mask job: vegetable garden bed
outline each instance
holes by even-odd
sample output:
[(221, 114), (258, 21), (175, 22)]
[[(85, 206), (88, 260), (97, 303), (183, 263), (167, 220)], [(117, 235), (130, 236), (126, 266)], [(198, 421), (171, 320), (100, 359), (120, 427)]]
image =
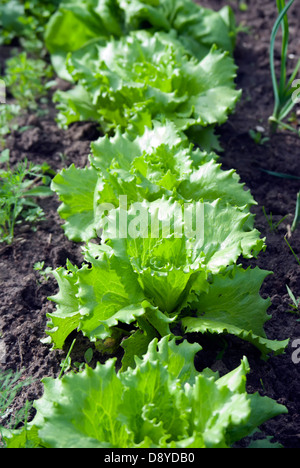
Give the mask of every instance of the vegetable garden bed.
[[(250, 208), (255, 215), (255, 227), (266, 240), (267, 249), (255, 258), (238, 258), (244, 268), (257, 266), (272, 273), (262, 283), (261, 296), (265, 299), (270, 297), (272, 303), (267, 311), (273, 316), (264, 326), (268, 340), (279, 342), (290, 340), (285, 352), (265, 360), (261, 359), (262, 345), (258, 346), (255, 338), (242, 339), (245, 335), (207, 333), (203, 335), (196, 333), (197, 327), (188, 322), (191, 332), (183, 336), (191, 343), (199, 343), (204, 350), (196, 355), (195, 363), (198, 372), (208, 367), (224, 376), (239, 366), (246, 355), (251, 369), (247, 377), (247, 392), (269, 397), (287, 408), (288, 412), (277, 416), (263, 424), (255, 438), (269, 438), (286, 448), (300, 448), (300, 370), (297, 351), (300, 336), (299, 312), (291, 314), (291, 299), (287, 291), (287, 285), (296, 298), (300, 297), (300, 267), (295, 257), (300, 255), (299, 246), (300, 228), (296, 229), (288, 240), (294, 251), (294, 255), (284, 239), (294, 219), (299, 180), (274, 176), (275, 172), (300, 177), (300, 138), (289, 131), (279, 131), (266, 141), (254, 141), (253, 137), (261, 132), (268, 137), (268, 118), (272, 114), (274, 102), (269, 63), (270, 35), (277, 13), (275, 0), (261, 2), (251, 0), (246, 10), (240, 9), (237, 1), (230, 3), (235, 13), (237, 22), (247, 28), (238, 35), (234, 56), (237, 67), (237, 88), (242, 90), (242, 96), (229, 120), (217, 129), (223, 151), (218, 160), (224, 170), (235, 169), (257, 203)], [(55, 335), (56, 343), (61, 343), (63, 350), (51, 350), (51, 346), (44, 343), (46, 325), (57, 306), (47, 298), (58, 294), (57, 280), (51, 276), (41, 274), (47, 266), (55, 269), (66, 266), (67, 260), (80, 269), (83, 262), (82, 252), (83, 242), (77, 243), (67, 238), (62, 228), (63, 222), (57, 211), (60, 203), (57, 197), (38, 200), (45, 213), (45, 219), (37, 224), (35, 233), (27, 223), (15, 226), (15, 240), (11, 245), (0, 244), (0, 280), (1, 284), (0, 323), (0, 363), (3, 370), (23, 370), (22, 379), (32, 378), (33, 382), (24, 387), (11, 406), (13, 413), (24, 406), (26, 400), (34, 401), (43, 395), (42, 377), (57, 378), (62, 371), (61, 364), (69, 350), (74, 338), (78, 337), (72, 352), (72, 362), (82, 363), (87, 357), (87, 350), (94, 349), (88, 363), (94, 368), (97, 362), (105, 363), (111, 355), (116, 356), (119, 366), (124, 352), (122, 348), (113, 349), (114, 340), (104, 342), (105, 349), (97, 347), (86, 337), (95, 332), (88, 323), (80, 325), (87, 336), (77, 337), (73, 327), (63, 337)], [(60, 129), (55, 121), (56, 112), (54, 104), (49, 102), (42, 105), (49, 111), (43, 118), (32, 112), (19, 118), (18, 129), (6, 138), (6, 145), (10, 152), (10, 163), (12, 167), (25, 158), (37, 165), (46, 163), (57, 173), (73, 164), (82, 169), (89, 165), (90, 145), (102, 136), (95, 122), (73, 122), (68, 129)], [(297, 36), (300, 17), (299, 5), (295, 4), (289, 15), (291, 36), (290, 57), (297, 56), (300, 40)], [(217, 10), (228, 4), (222, 1), (202, 1), (200, 5)], [(1, 66), (11, 54), (12, 46), (1, 46)], [(250, 440), (246, 439), (238, 442), (236, 446), (245, 447)], [(58, 87), (64, 92), (66, 83), (58, 79)], [(263, 307), (253, 300), (253, 307)], [(29, 420), (35, 414), (31, 408)], [(80, 278), (86, 281), (83, 270)], [(89, 266), (94, 262), (88, 257)], [(37, 262), (45, 262), (39, 268)], [(160, 309), (164, 307), (161, 300)], [(180, 334), (181, 330), (174, 328)]]

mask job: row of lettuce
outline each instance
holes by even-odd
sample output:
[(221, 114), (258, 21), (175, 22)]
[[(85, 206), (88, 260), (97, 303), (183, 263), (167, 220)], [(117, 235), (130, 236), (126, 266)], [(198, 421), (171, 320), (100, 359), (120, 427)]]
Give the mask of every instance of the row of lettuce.
[(96, 447), (130, 447), (173, 448), (231, 447), (233, 443), (250, 434), (263, 422), (288, 410), (273, 400), (246, 392), (246, 378), (249, 368), (246, 356), (238, 368), (221, 378), (209, 369), (197, 373), (194, 364), (195, 353), (206, 351), (182, 338), (192, 333), (231, 334), (256, 346), (263, 358), (284, 352), (288, 341), (269, 340), (264, 331), (270, 300), (260, 297), (261, 285), (270, 272), (257, 268), (243, 268), (239, 259), (255, 258), (265, 247), (265, 241), (254, 227), (254, 217), (250, 210), (255, 201), (235, 172), (222, 170), (215, 150), (220, 149), (214, 127), (223, 123), (234, 109), (240, 95), (235, 86), (236, 68), (232, 57), (236, 31), (232, 10), (227, 7), (218, 12), (200, 7), (190, 0), (93, 0), (77, 1), (63, 1), (48, 23), (45, 39), (57, 75), (72, 82), (71, 90), (56, 93), (59, 125), (66, 126), (77, 121), (93, 120), (99, 123), (105, 136), (92, 143), (88, 167), (80, 168), (73, 165), (57, 174), (52, 185), (61, 202), (59, 210), (66, 236), (73, 241), (83, 243), (83, 263), (80, 268), (70, 263), (54, 272), (59, 288), (58, 294), (51, 298), (56, 304), (56, 311), (48, 316), (47, 341), (56, 349), (62, 349), (71, 334), (78, 331), (100, 348), (123, 349), (121, 369), (116, 373), (114, 358), (78, 373), (71, 372), (59, 379), (44, 379), (45, 395), (34, 404), (38, 412), (32, 422), (18, 432), (5, 434), (8, 447), (36, 446), (53, 448)]

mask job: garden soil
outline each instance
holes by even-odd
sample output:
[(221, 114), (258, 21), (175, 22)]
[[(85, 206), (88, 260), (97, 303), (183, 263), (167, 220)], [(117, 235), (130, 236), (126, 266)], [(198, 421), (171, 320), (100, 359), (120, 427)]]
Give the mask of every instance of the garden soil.
[[(300, 177), (300, 138), (288, 131), (280, 131), (263, 144), (256, 144), (248, 133), (262, 126), (268, 138), (268, 118), (272, 113), (274, 101), (269, 66), (269, 49), (270, 35), (276, 16), (276, 2), (272, 0), (248, 0), (248, 10), (240, 12), (237, 1), (230, 2), (242, 31), (238, 36), (235, 58), (238, 67), (237, 86), (244, 92), (234, 114), (225, 125), (218, 129), (223, 150), (219, 157), (224, 169), (234, 168), (251, 191), (257, 203), (253, 210), (256, 217), (256, 227), (266, 239), (267, 249), (257, 260), (243, 261), (244, 265), (258, 266), (273, 273), (265, 281), (261, 291), (262, 298), (271, 297), (270, 318), (265, 327), (268, 339), (291, 340), (285, 354), (263, 361), (254, 347), (230, 336), (189, 336), (189, 340), (197, 340), (205, 350), (197, 356), (196, 364), (198, 371), (208, 366), (223, 375), (238, 366), (243, 356), (247, 356), (251, 369), (247, 382), (248, 392), (269, 396), (287, 407), (289, 413), (277, 417), (261, 426), (261, 437), (269, 437), (286, 448), (300, 448), (300, 365), (297, 361), (297, 341), (300, 337), (300, 315), (289, 313), (291, 303), (286, 286), (290, 288), (296, 297), (300, 297), (300, 267), (285, 240), (294, 218), (297, 194), (300, 189), (300, 181), (276, 177), (264, 171), (280, 172)], [(45, 267), (57, 268), (65, 265), (67, 259), (80, 267), (82, 260), (82, 245), (69, 242), (64, 234), (57, 210), (59, 203), (55, 196), (39, 201), (45, 213), (45, 220), (39, 223), (34, 233), (29, 226), (18, 225), (14, 242), (10, 247), (0, 243), (0, 369), (23, 370), (23, 378), (33, 380), (14, 401), (13, 412), (22, 407), (27, 399), (31, 401), (41, 397), (43, 390), (41, 379), (48, 376), (57, 377), (61, 369), (60, 364), (70, 345), (68, 341), (65, 351), (54, 351), (40, 340), (45, 338), (46, 314), (54, 311), (55, 305), (47, 298), (57, 293), (57, 283), (51, 276), (47, 281), (32, 268), (36, 262), (45, 261)], [(84, 167), (88, 160), (90, 142), (101, 136), (94, 122), (73, 124), (67, 131), (57, 128), (54, 106), (50, 103), (45, 117), (26, 115), (19, 119), (20, 127), (28, 127), (24, 132), (14, 131), (7, 139), (12, 165), (25, 158), (36, 163), (47, 162), (55, 172), (73, 163), (79, 167)], [(289, 64), (292, 68), (300, 48), (300, 8), (296, 3), (290, 13), (291, 33)], [(83, 353), (91, 345), (82, 338), (74, 347), (74, 360), (83, 361)], [(300, 227), (288, 239), (296, 254), (300, 257)], [(199, 4), (218, 10), (228, 2), (203, 0)], [(11, 54), (11, 48), (0, 49), (0, 65)], [(107, 358), (95, 352), (94, 359), (102, 362)], [(237, 447), (245, 447), (249, 440), (238, 443)], [(273, 230), (269, 219), (272, 212)], [(59, 88), (66, 85), (62, 82), (58, 82)], [(273, 227), (284, 218), (278, 228)], [(278, 48), (276, 63), (280, 57)]]

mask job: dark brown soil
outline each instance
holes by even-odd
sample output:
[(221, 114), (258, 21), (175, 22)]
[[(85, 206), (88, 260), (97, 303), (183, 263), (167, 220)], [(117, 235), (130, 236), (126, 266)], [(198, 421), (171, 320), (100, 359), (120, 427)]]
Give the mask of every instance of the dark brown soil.
[[(239, 34), (235, 56), (238, 67), (237, 86), (243, 90), (243, 96), (234, 115), (219, 131), (221, 144), (224, 149), (220, 159), (225, 169), (235, 168), (243, 181), (250, 189), (258, 204), (254, 209), (256, 216), (256, 226), (267, 240), (267, 249), (257, 260), (249, 263), (274, 272), (265, 282), (261, 292), (264, 297), (271, 297), (272, 305), (269, 311), (272, 317), (265, 327), (268, 338), (281, 340), (290, 338), (290, 344), (284, 355), (270, 358), (267, 362), (262, 361), (254, 347), (233, 338), (195, 337), (205, 349), (205, 354), (200, 355), (196, 365), (200, 369), (209, 366), (223, 374), (238, 366), (243, 355), (247, 355), (251, 369), (248, 381), (248, 391), (266, 395), (287, 406), (289, 413), (266, 423), (261, 428), (263, 436), (270, 436), (287, 448), (300, 448), (300, 365), (293, 362), (293, 341), (300, 338), (300, 316), (288, 312), (291, 301), (287, 293), (286, 284), (290, 287), (296, 297), (300, 297), (300, 268), (284, 239), (295, 213), (296, 196), (300, 189), (300, 181), (280, 178), (268, 175), (264, 170), (286, 173), (300, 177), (300, 139), (290, 132), (279, 132), (263, 145), (255, 144), (248, 131), (262, 125), (268, 134), (268, 119), (273, 109), (273, 98), (268, 56), (270, 32), (276, 17), (276, 6), (274, 0), (248, 0), (249, 8), (245, 13), (238, 10), (236, 1), (232, 1), (238, 22), (250, 30)], [(77, 265), (82, 263), (81, 246), (68, 241), (64, 235), (57, 211), (58, 201), (54, 198), (39, 201), (46, 214), (46, 220), (39, 224), (36, 233), (21, 225), (17, 228), (15, 242), (10, 246), (0, 245), (0, 252), (0, 365), (2, 369), (24, 370), (24, 378), (31, 377), (36, 381), (24, 390), (15, 403), (14, 409), (22, 407), (26, 399), (33, 400), (41, 396), (43, 389), (40, 379), (47, 376), (58, 376), (63, 352), (54, 352), (39, 340), (45, 337), (46, 313), (53, 311), (54, 306), (46, 297), (57, 293), (57, 285), (53, 278), (45, 282), (32, 266), (40, 260), (52, 268), (64, 266), (67, 258)], [(37, 163), (47, 162), (55, 172), (73, 163), (82, 167), (86, 165), (90, 142), (100, 136), (94, 123), (75, 124), (66, 131), (58, 129), (54, 119), (54, 112), (51, 105), (48, 116), (41, 118), (34, 116), (24, 116), (22, 124), (32, 126), (23, 133), (15, 132), (7, 139), (13, 164), (25, 157)], [(296, 4), (291, 11), (291, 36), (290, 53), (297, 55), (300, 48), (300, 39), (297, 35), (300, 19), (300, 7)], [(300, 227), (289, 240), (296, 254), (300, 256)], [(287, 215), (277, 230), (272, 231), (263, 212), (263, 206), (268, 215), (272, 212), (275, 224)], [(198, 3), (218, 10), (228, 2), (204, 0)], [(10, 54), (7, 48), (1, 52), (2, 59)]]

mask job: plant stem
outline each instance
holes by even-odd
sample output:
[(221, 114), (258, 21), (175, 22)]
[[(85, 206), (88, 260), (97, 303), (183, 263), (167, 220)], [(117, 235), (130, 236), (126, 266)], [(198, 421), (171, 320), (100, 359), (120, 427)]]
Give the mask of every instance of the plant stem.
[(74, 346), (76, 342), (76, 339), (74, 339), (71, 345), (67, 355), (64, 361), (63, 362), (61, 371), (59, 375), (58, 379), (61, 379), (64, 373), (65, 367), (66, 369), (67, 362), (69, 358)]
[[(275, 134), (277, 132), (278, 128), (278, 122), (277, 118), (270, 118), (269, 120), (270, 126), (270, 132), (271, 134)], [(275, 116), (277, 112), (276, 108), (274, 108), (273, 115), (272, 117), (274, 117)]]
[[(271, 36), (270, 51), (270, 61), (271, 75), (274, 93), (274, 98), (275, 100), (273, 113), (269, 120), (271, 133), (275, 133), (278, 129), (278, 125), (281, 120), (282, 109), (287, 105), (290, 99), (287, 95), (286, 76), (286, 69), (287, 53), (289, 37), (289, 29), (287, 13), (294, 2), (294, 0), (290, 0), (286, 6), (285, 4), (285, 0), (276, 0), (279, 15), (274, 25)], [(277, 80), (275, 66), (274, 53), (276, 36), (281, 25), (282, 29), (282, 39), (280, 78), (279, 85)]]
[(295, 231), (297, 227), (300, 222), (300, 191), (297, 196), (297, 200), (296, 207), (295, 215), (291, 230), (293, 232)]
[[(281, 23), (282, 27), (282, 39), (281, 62), (280, 82), (279, 91), (279, 96), (283, 96), (285, 88), (286, 78), (287, 73), (286, 72), (286, 67), (288, 47), (289, 37), (289, 26), (287, 14), (285, 14)], [(285, 0), (277, 0), (277, 5), (279, 13), (284, 9), (285, 5)]]
[(300, 265), (300, 260), (296, 253), (294, 251), (287, 239), (286, 236), (284, 238), (293, 255), (299, 265)]

